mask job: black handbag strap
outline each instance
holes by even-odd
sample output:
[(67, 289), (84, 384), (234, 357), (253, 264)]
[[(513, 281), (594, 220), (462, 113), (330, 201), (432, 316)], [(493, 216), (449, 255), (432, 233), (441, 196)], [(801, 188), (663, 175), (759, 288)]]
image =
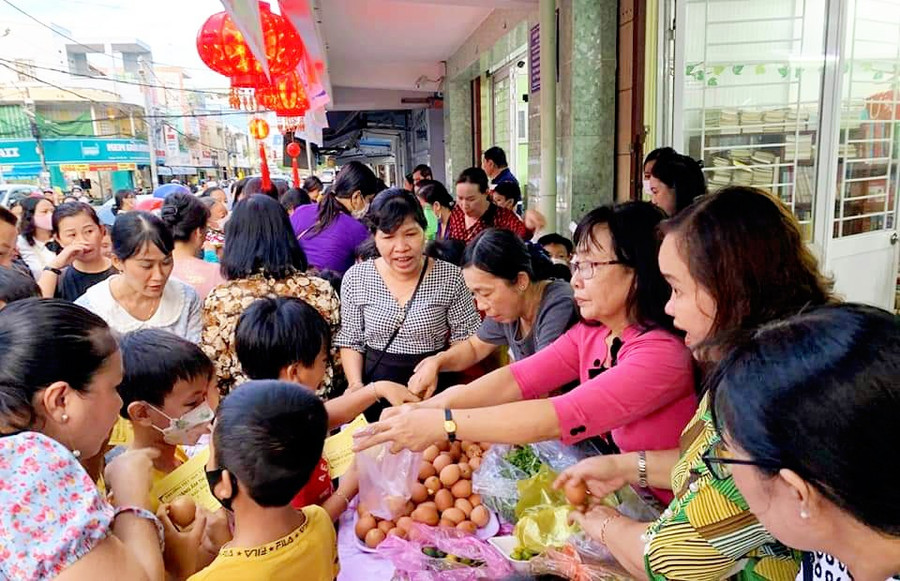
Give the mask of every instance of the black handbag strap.
[(404, 306), (403, 313), (400, 321), (388, 340), (376, 361), (372, 367), (373, 370), (378, 368), (379, 364), (398, 335), (407, 317), (413, 302), (422, 284), (430, 262), (426, 256), (425, 263), (420, 274), (417, 284), (411, 296)]

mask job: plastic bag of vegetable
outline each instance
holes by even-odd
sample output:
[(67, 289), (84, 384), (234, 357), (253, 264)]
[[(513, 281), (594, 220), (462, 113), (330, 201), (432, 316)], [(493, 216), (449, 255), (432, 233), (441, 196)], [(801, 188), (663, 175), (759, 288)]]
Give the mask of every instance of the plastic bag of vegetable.
[(491, 545), (457, 529), (431, 527), (415, 522), (409, 529), (408, 539), (390, 535), (378, 548), (379, 555), (389, 559), (396, 569), (395, 579), (414, 581), (471, 581), (485, 579), (504, 579), (514, 572), (505, 557)]
[(480, 467), (473, 474), (472, 484), (473, 492), (480, 494), (483, 503), (500, 515), (504, 521), (515, 523), (515, 508), (518, 501), (517, 482), (537, 473), (540, 462), (527, 446), (523, 447), (503, 445), (494, 445), (483, 455)]

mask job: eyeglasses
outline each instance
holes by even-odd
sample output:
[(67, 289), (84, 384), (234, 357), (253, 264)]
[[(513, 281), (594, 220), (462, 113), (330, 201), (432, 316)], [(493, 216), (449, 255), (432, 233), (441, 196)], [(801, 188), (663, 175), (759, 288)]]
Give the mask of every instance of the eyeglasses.
[(613, 265), (618, 264), (623, 264), (623, 262), (618, 260), (611, 260), (607, 261), (579, 261), (570, 263), (570, 268), (572, 275), (579, 274), (583, 280), (589, 280), (594, 276), (595, 268), (601, 266)]
[(781, 467), (772, 462), (751, 460), (745, 460), (733, 458), (730, 453), (721, 441), (712, 445), (708, 451), (701, 457), (709, 473), (717, 480), (725, 480), (731, 477), (732, 473), (729, 466), (734, 465), (745, 465), (774, 470), (780, 469)]

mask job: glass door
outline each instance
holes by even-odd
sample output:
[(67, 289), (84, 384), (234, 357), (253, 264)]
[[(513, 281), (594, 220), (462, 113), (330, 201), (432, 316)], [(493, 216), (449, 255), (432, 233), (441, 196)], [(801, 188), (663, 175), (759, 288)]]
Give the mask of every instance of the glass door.
[(840, 55), (836, 67), (834, 90), (840, 97), (834, 128), (837, 150), (832, 172), (823, 179), (831, 182), (833, 194), (830, 240), (826, 250), (826, 265), (834, 277), (837, 292), (852, 300), (865, 302), (892, 309), (896, 309), (898, 251), (896, 222), (898, 179), (900, 175), (900, 0), (849, 0), (840, 4), (844, 12), (838, 16), (844, 23)]

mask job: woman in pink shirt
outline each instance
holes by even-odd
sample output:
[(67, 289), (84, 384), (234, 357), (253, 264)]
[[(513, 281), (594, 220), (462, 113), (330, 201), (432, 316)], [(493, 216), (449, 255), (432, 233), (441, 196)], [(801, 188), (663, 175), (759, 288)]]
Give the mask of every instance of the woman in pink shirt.
[[(385, 412), (383, 420), (373, 425), (356, 442), (360, 450), (385, 441), (416, 450), (450, 437), (445, 419), (453, 419), (456, 439), (498, 443), (522, 444), (558, 438), (569, 444), (595, 437), (603, 451), (644, 451), (676, 447), (682, 430), (696, 409), (692, 358), (682, 339), (671, 331), (671, 319), (663, 311), (671, 289), (659, 272), (657, 226), (664, 215), (647, 202), (635, 202), (597, 208), (582, 219), (575, 233), (576, 255), (572, 263), (574, 296), (583, 320), (546, 348), (519, 362), (497, 370), (469, 384), (457, 386), (425, 402)], [(581, 384), (566, 394), (543, 398), (557, 388), (576, 380)], [(653, 491), (662, 500), (671, 500), (671, 491)]]

